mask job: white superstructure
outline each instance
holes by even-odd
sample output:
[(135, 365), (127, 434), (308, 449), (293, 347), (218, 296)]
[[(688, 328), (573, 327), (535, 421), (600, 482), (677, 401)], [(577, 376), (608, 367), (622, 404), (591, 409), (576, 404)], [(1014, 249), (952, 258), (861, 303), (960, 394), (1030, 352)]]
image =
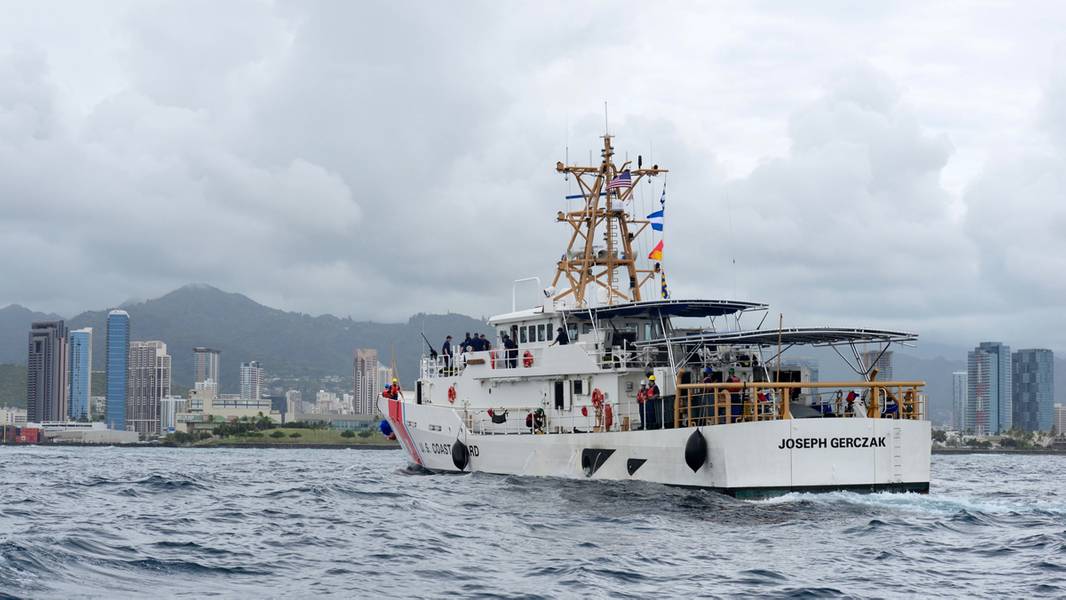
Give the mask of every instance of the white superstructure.
[[(659, 262), (645, 265), (632, 243), (652, 222), (631, 218), (627, 203), (635, 183), (666, 170), (614, 164), (610, 136), (604, 136), (603, 164), (593, 167), (556, 166), (579, 184), (586, 207), (557, 217), (572, 234), (570, 247), (558, 261), (556, 278), (541, 305), (492, 317), (493, 349), (423, 357), (416, 389), (400, 398), (381, 397), (377, 404), (411, 461), (433, 471), (482, 471), (491, 473), (646, 481), (714, 489), (740, 496), (770, 495), (795, 490), (929, 491), (930, 427), (924, 416), (923, 382), (879, 380), (873, 365), (895, 343), (915, 340), (914, 334), (868, 329), (760, 327), (768, 309), (765, 304), (722, 300), (645, 300), (640, 293), (647, 283), (666, 294)], [(859, 379), (853, 382), (812, 382), (809, 369), (783, 365), (782, 354), (797, 345), (830, 346), (848, 351)]]

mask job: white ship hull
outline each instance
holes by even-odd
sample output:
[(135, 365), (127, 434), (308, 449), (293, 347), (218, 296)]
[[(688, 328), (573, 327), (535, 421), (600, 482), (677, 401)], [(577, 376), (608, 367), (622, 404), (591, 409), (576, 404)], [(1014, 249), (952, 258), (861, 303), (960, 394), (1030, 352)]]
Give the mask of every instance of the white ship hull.
[[(697, 428), (689, 427), (643, 431), (616, 431), (589, 433), (519, 434), (478, 434), (467, 430), (459, 413), (453, 408), (382, 399), (379, 405), (412, 462), (437, 472), (477, 471), (497, 474), (642, 481), (689, 487), (707, 488), (742, 497), (775, 495), (793, 491), (878, 490), (928, 492), (930, 474), (930, 426), (927, 421), (886, 419), (793, 419), (717, 425), (698, 428), (706, 440), (706, 459), (693, 470), (685, 461), (686, 444)], [(463, 469), (457, 468), (451, 452), (457, 440), (466, 446), (469, 457)]]

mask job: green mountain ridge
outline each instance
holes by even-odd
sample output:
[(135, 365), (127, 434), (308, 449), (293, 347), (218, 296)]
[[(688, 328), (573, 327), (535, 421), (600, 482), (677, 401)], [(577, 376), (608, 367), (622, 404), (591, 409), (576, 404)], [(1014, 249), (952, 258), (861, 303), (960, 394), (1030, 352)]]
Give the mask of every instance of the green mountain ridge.
[[(241, 294), (226, 292), (210, 286), (197, 284), (185, 286), (156, 299), (125, 304), (122, 308), (130, 314), (131, 340), (163, 340), (172, 358), (172, 380), (176, 386), (190, 387), (193, 379), (192, 349), (197, 346), (207, 346), (221, 351), (221, 386), (223, 392), (239, 392), (239, 366), (241, 362), (258, 360), (269, 375), (320, 377), (329, 375), (352, 376), (355, 348), (372, 348), (378, 350), (380, 361), (388, 365), (394, 352), (402, 383), (412, 385), (418, 374), (418, 362), (425, 344), (420, 334), (424, 333), (435, 346), (439, 346), (447, 334), (460, 337), (467, 331), (490, 332), (485, 322), (460, 314), (417, 314), (404, 323), (379, 323), (325, 315), (315, 316), (271, 308), (260, 304)], [(22, 311), (10, 311), (13, 319), (4, 319), (0, 308), (0, 356), (3, 362), (25, 365), (26, 359), (26, 338), (31, 321), (58, 317), (16, 307)], [(93, 327), (93, 370), (103, 370), (105, 365), (106, 318), (109, 310), (83, 312), (66, 322), (69, 328)]]

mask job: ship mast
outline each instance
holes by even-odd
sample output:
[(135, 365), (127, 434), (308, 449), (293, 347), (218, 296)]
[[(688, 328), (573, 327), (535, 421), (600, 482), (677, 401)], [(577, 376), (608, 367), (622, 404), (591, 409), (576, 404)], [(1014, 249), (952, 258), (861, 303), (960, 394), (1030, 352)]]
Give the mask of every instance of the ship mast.
[[(599, 166), (567, 165), (559, 161), (556, 165), (557, 172), (574, 175), (585, 203), (584, 209), (558, 213), (557, 220), (568, 224), (572, 229), (567, 250), (558, 263), (552, 286), (559, 291), (553, 298), (559, 300), (572, 296), (577, 306), (585, 306), (590, 287), (607, 290), (607, 304), (641, 301), (641, 286), (655, 276), (655, 268), (638, 268), (632, 242), (648, 228), (650, 221), (631, 218), (624, 206), (645, 176), (652, 177), (668, 171), (655, 165), (650, 168), (643, 168), (638, 159), (638, 169), (630, 169), (628, 160), (619, 167), (613, 163), (614, 150), (611, 143), (612, 135), (603, 135), (604, 146), (601, 152), (602, 161)], [(608, 189), (608, 183), (628, 170), (631, 180), (631, 186)], [(558, 287), (565, 277), (564, 289)], [(617, 273), (622, 268), (626, 273)]]

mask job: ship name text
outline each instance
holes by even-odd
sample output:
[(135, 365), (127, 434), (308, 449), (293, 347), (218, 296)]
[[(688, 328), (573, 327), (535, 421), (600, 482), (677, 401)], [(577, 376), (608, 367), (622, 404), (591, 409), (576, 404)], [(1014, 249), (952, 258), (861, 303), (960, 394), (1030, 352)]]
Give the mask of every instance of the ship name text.
[(854, 436), (847, 437), (836, 437), (784, 438), (780, 442), (778, 449), (807, 449), (830, 448), (886, 448), (886, 437)]

